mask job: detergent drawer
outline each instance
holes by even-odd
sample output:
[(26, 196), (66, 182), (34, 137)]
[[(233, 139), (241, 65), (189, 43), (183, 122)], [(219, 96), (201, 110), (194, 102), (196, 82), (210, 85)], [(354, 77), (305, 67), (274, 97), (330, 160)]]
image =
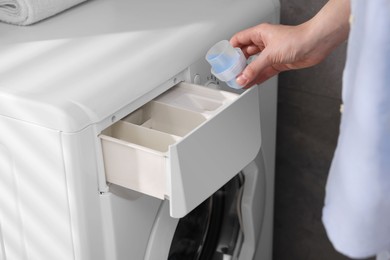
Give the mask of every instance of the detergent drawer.
[(251, 88), (241, 95), (191, 84), (181, 83), (146, 104), (102, 132), (101, 137), (106, 177), (107, 181), (157, 198), (170, 200), (170, 213), (172, 217), (183, 217), (227, 182), (255, 158), (261, 145), (259, 100), (257, 87)]

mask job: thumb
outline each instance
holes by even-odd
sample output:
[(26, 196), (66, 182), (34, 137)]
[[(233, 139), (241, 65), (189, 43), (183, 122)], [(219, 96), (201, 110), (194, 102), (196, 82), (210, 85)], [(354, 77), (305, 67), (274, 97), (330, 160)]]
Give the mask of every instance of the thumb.
[(256, 59), (249, 64), (237, 78), (236, 80), (239, 85), (244, 86), (253, 81), (258, 77), (259, 77), (264, 70), (271, 65), (272, 65), (268, 57), (267, 51), (263, 50)]

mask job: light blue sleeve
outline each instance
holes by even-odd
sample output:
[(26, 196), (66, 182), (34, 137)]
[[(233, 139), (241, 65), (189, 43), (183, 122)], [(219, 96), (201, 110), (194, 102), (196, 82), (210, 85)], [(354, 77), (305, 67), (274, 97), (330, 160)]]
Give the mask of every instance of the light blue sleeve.
[(344, 73), (343, 86), (343, 100), (344, 106), (338, 142), (327, 182), (325, 204), (323, 211), (323, 221), (328, 235), (335, 248), (342, 253), (353, 258), (371, 257), (381, 251), (390, 250), (390, 0), (352, 0), (352, 15), (351, 30), (348, 44), (347, 61)]

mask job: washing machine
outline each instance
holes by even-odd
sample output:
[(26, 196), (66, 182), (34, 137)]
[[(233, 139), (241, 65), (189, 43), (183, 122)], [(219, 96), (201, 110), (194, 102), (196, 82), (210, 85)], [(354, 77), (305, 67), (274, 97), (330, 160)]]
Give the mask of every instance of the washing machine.
[(277, 78), (273, 78), (261, 85), (245, 90), (232, 90), (212, 76), (204, 57), (208, 49), (219, 40), (228, 39), (237, 31), (262, 22), (278, 23), (279, 17), (279, 2), (272, 0), (162, 1), (93, 0), (33, 26), (25, 27), (0, 24), (1, 40), (0, 54), (0, 260), (39, 259), (119, 260), (196, 259), (204, 260), (255, 259), (272, 259), (273, 200)]

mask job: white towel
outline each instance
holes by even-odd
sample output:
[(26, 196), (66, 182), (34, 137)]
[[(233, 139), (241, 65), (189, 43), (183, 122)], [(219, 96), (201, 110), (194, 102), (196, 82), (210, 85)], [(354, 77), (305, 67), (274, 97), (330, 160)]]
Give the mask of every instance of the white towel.
[(330, 239), (337, 250), (353, 258), (360, 258), (372, 256), (390, 248), (390, 0), (351, 0), (352, 19), (351, 30), (348, 44), (347, 61), (343, 81), (343, 98), (344, 106), (338, 144), (331, 167), (326, 190), (325, 206), (323, 212), (323, 221)]
[(86, 0), (0, 0), (0, 21), (20, 25), (29, 25), (54, 15), (63, 11)]

